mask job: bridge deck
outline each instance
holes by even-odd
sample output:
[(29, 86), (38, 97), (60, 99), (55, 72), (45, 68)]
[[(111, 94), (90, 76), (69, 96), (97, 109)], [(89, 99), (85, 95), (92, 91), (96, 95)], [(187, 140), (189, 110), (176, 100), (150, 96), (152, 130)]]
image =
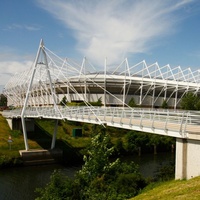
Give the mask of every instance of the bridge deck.
[[(61, 119), (67, 119), (67, 120), (84, 122), (88, 123), (103, 124), (110, 126), (127, 129), (146, 132), (163, 135), (181, 138), (185, 138), (194, 139), (200, 140), (200, 116), (198, 112), (184, 111), (164, 110), (142, 109), (135, 109), (117, 107), (113, 108), (109, 107), (59, 107), (55, 108), (51, 107), (33, 107), (31, 108), (27, 108), (25, 114), (25, 118), (38, 118)], [(3, 116), (12, 118), (17, 117), (21, 117), (21, 109), (17, 109), (3, 112)]]

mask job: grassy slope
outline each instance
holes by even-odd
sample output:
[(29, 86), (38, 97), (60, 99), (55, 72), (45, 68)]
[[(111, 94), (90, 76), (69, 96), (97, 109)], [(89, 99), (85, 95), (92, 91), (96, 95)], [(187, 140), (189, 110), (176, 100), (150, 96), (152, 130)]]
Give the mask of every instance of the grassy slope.
[(188, 180), (182, 180), (172, 181), (161, 183), (157, 186), (153, 185), (155, 186), (150, 185), (139, 195), (131, 199), (132, 200), (169, 200), (173, 199), (182, 200), (199, 200), (200, 198), (200, 177), (198, 177)]
[[(88, 137), (88, 134), (86, 137), (74, 138), (72, 136), (72, 132), (73, 128), (77, 128), (81, 126), (72, 124), (68, 123), (65, 123), (64, 121), (60, 121), (59, 126), (58, 124), (57, 136), (57, 140), (62, 140), (67, 142), (67, 143), (75, 148), (84, 148), (89, 145), (90, 141), (90, 137)], [(55, 124), (54, 120), (47, 120), (43, 119), (45, 120), (36, 120), (37, 124), (48, 134), (52, 137), (52, 135), (54, 132), (54, 128)]]
[[(19, 156), (19, 150), (21, 150), (25, 149), (24, 145), (24, 141), (23, 136), (22, 134), (17, 134), (13, 131), (11, 131), (5, 118), (0, 115), (0, 152), (0, 156), (3, 155), (5, 155), (11, 157), (15, 157)], [(30, 148), (33, 149), (39, 149), (41, 148), (36, 142), (32, 140), (28, 140)], [(13, 141), (11, 145), (11, 150), (10, 150), (8, 141), (9, 135), (11, 135)]]
[[(66, 121), (68, 122), (63, 121), (59, 121), (58, 129), (57, 134), (57, 139), (60, 139), (67, 142), (69, 144), (75, 148), (83, 148), (87, 147), (90, 143), (91, 138), (91, 134), (93, 133), (91, 124), (85, 124), (77, 122), (72, 122)], [(54, 120), (48, 120), (42, 119), (44, 120), (36, 120), (37, 124), (45, 131), (49, 134), (52, 135), (54, 131)], [(108, 132), (113, 134), (111, 139), (114, 144), (118, 138), (121, 138), (123, 140), (124, 140), (125, 132), (127, 132), (126, 130), (122, 130), (108, 127)], [(83, 137), (78, 137), (76, 138), (72, 137), (72, 130), (75, 128), (82, 128), (83, 132)]]

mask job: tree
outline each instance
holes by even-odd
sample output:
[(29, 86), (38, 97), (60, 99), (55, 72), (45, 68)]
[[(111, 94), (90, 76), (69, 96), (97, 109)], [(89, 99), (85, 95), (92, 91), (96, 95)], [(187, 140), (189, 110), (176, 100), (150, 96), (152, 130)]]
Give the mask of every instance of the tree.
[(64, 96), (61, 101), (60, 104), (60, 105), (65, 106), (66, 106), (67, 102), (67, 100), (66, 96)]
[(0, 106), (7, 106), (7, 97), (2, 94), (0, 94)]
[[(119, 199), (126, 199), (136, 195), (146, 184), (145, 180), (142, 177), (138, 170), (138, 166), (132, 162), (128, 164), (127, 163), (123, 163), (118, 159), (112, 162), (111, 163), (110, 158), (114, 151), (114, 147), (110, 145), (110, 136), (106, 133), (104, 128), (98, 126), (96, 130), (96, 135), (92, 138), (91, 145), (88, 150), (88, 154), (84, 158), (85, 163), (81, 170), (78, 172), (76, 180), (78, 180), (80, 186), (79, 191), (82, 191), (81, 197), (85, 197), (82, 199), (108, 199), (112, 200)], [(101, 130), (97, 131), (98, 127)], [(85, 188), (83, 189), (83, 185)]]
[(121, 153), (124, 154), (125, 152), (124, 145), (123, 147), (123, 142), (121, 138), (118, 138), (116, 141), (115, 146), (114, 144), (115, 151), (115, 155), (120, 155)]
[(162, 137), (159, 135), (152, 134), (150, 138), (149, 136), (149, 141), (150, 139), (149, 144), (149, 145), (153, 145), (154, 149), (154, 154), (157, 154), (157, 146), (160, 142)]
[(139, 156), (141, 153), (141, 151), (142, 147), (147, 146), (145, 145), (149, 143), (149, 138), (147, 134), (143, 132), (131, 131), (129, 131), (126, 136), (126, 139), (127, 143), (126, 147), (129, 152), (133, 152), (137, 151)]
[(85, 164), (83, 166), (81, 171), (79, 171), (78, 176), (82, 178), (86, 184), (90, 183), (94, 178), (99, 177), (100, 177), (108, 172), (117, 165), (119, 161), (118, 159), (115, 161), (111, 163), (109, 159), (114, 151), (114, 147), (110, 147), (110, 140), (109, 135), (105, 133), (105, 129), (101, 127), (100, 128), (100, 132), (97, 134), (92, 138), (90, 147), (89, 147), (87, 155), (84, 156), (84, 160)]
[(200, 98), (196, 95), (190, 92), (188, 93), (182, 98), (181, 103), (181, 108), (185, 110), (199, 110), (200, 108)]
[(137, 104), (135, 103), (135, 99), (132, 97), (129, 102), (128, 105), (131, 107), (137, 107)]
[(165, 100), (164, 100), (161, 106), (163, 109), (167, 109), (168, 107), (167, 101)]

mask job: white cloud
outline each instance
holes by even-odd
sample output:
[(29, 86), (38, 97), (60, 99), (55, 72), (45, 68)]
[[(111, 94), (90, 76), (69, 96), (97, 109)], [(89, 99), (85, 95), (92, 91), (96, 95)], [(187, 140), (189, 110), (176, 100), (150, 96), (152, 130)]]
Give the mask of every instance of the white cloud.
[(174, 32), (174, 26), (178, 21), (180, 16), (176, 15), (177, 11), (194, 1), (192, 0), (167, 0), (169, 1), (147, 0), (134, 1), (126, 0), (92, 0), (94, 1), (88, 0), (67, 0), (69, 1), (61, 0), (38, 0), (40, 6), (52, 14), (56, 18), (62, 21), (67, 28), (72, 28), (74, 36), (77, 41), (77, 47), (82, 53), (84, 55), (88, 57), (97, 64), (102, 64), (106, 56), (110, 62), (119, 62), (129, 53), (134, 53), (145, 52), (152, 47), (151, 46), (155, 38), (163, 37)]
[(4, 31), (17, 30), (17, 29), (20, 30), (34, 31), (38, 31), (42, 28), (38, 25), (31, 25), (17, 24), (16, 23), (14, 24), (8, 25), (7, 27), (3, 29)]
[(34, 63), (35, 55), (27, 54), (20, 55), (20, 53), (18, 49), (15, 49), (8, 46), (0, 46), (0, 92), (5, 85), (14, 74), (19, 73), (30, 68), (33, 64)]
[(29, 60), (21, 62), (19, 61), (0, 61), (0, 72), (1, 70), (0, 77), (0, 85), (5, 85), (5, 83), (7, 83), (10, 78), (16, 73), (18, 73), (28, 69), (32, 66), (33, 62), (34, 61), (27, 61)]
[[(4, 86), (8, 81), (14, 74), (19, 73), (30, 68), (33, 65), (34, 61), (35, 55), (31, 55), (27, 54), (23, 55), (19, 55), (15, 49), (5, 46), (1, 46), (0, 49), (0, 86)], [(0, 88), (0, 93), (1, 91), (1, 87)]]

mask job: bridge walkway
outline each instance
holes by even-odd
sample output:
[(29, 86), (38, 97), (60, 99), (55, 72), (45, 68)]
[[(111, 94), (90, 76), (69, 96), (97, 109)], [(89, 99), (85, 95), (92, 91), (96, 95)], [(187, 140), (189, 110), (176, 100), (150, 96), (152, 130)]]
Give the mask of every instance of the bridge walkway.
[[(195, 111), (171, 110), (152, 109), (148, 109), (132, 108), (134, 109), (119, 107), (86, 107), (82, 106), (80, 107), (57, 107), (56, 109), (53, 107), (33, 107), (27, 108), (24, 117), (27, 118), (38, 118), (55, 119), (76, 121), (88, 123), (99, 124), (120, 128), (139, 131), (146, 132), (180, 138), (184, 138), (200, 140), (200, 116), (199, 112)], [(8, 118), (17, 118), (21, 117), (21, 109), (16, 109), (9, 111), (4, 111), (3, 115)]]

